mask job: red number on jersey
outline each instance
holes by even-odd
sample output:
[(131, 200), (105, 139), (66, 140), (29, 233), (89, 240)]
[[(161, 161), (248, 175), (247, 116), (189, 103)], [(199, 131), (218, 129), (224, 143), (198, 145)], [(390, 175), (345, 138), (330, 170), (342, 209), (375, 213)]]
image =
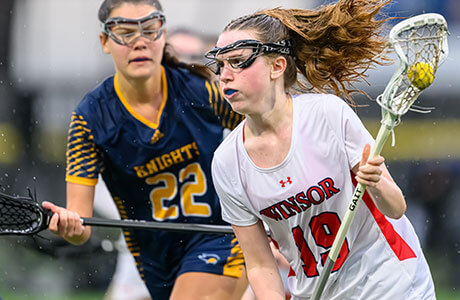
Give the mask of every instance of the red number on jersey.
[[(339, 229), (341, 223), (337, 213), (325, 212), (311, 218), (309, 226), (316, 245), (328, 250), (321, 254), (321, 262), (323, 266), (326, 260), (335, 237)], [(303, 230), (300, 226), (296, 226), (292, 230), (295, 242), (300, 252), (301, 258), (304, 264), (304, 271), (307, 277), (311, 277), (318, 276), (319, 274), (316, 267), (318, 263), (308, 245), (305, 239)], [(344, 243), (341, 249), (338, 257), (331, 272), (337, 271), (343, 264), (349, 252), (348, 241), (345, 239)]]

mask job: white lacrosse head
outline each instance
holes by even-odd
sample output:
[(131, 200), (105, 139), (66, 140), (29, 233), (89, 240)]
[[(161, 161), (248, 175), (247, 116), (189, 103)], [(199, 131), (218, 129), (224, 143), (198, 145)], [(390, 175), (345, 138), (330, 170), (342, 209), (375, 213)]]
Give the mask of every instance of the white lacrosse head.
[(395, 51), (400, 61), (400, 65), (390, 80), (383, 93), (377, 99), (377, 101), (383, 109), (397, 116), (404, 115), (410, 108), (422, 91), (431, 84), (434, 79), (436, 71), (448, 55), (447, 35), (448, 31), (446, 21), (442, 15), (434, 13), (429, 13), (416, 16), (403, 21), (394, 26), (390, 32), (389, 37), (389, 44)]

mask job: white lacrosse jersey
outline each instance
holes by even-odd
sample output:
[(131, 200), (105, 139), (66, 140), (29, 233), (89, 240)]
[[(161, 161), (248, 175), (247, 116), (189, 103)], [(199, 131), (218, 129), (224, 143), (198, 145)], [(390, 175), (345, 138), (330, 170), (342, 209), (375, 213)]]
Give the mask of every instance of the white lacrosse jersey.
[[(289, 287), (294, 299), (310, 299), (331, 247), (351, 200), (354, 191), (351, 170), (360, 161), (365, 143), (373, 144), (373, 139), (356, 114), (344, 101), (333, 95), (319, 94), (303, 94), (293, 98), (293, 126), (290, 150), (282, 163), (272, 168), (258, 168), (248, 156), (243, 143), (244, 121), (225, 139), (215, 152), (212, 167), (213, 182), (220, 198), (224, 220), (237, 226), (249, 226), (261, 219), (268, 225), (273, 240), (292, 267)], [(365, 194), (362, 202), (358, 205), (356, 214), (323, 293), (322, 299), (410, 300), (435, 299), (434, 288), (430, 272), (413, 227), (405, 216), (398, 220), (388, 218), (378, 210), (369, 195)]]

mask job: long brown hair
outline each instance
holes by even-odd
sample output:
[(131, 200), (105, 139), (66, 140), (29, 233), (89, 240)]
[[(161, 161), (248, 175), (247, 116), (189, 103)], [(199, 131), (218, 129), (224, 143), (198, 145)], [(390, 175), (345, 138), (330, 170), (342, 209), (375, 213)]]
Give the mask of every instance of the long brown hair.
[[(171, 44), (166, 43), (165, 47), (163, 51), (162, 64), (175, 68), (180, 67), (189, 70), (192, 74), (196, 75), (205, 79), (210, 79), (212, 74), (210, 70), (205, 66), (201, 64), (195, 64), (197, 63), (189, 64), (181, 61), (175, 56)], [(104, 0), (101, 5), (98, 12), (98, 18), (100, 22), (104, 23), (109, 17), (113, 9), (118, 7), (125, 3), (140, 4), (146, 4), (155, 7), (158, 11), (162, 12), (163, 10), (161, 5), (158, 0)]]
[[(261, 42), (274, 42), (282, 40), (290, 40), (293, 48), (293, 57), (285, 56), (287, 60), (287, 68), (284, 75), (285, 88), (289, 89), (296, 85), (303, 90), (315, 90), (321, 92), (331, 90), (337, 95), (344, 97), (352, 102), (350, 94), (354, 92), (363, 92), (353, 88), (353, 83), (366, 78), (365, 71), (377, 64), (383, 65), (386, 61), (384, 57), (376, 58), (385, 49), (386, 39), (382, 36), (383, 24), (386, 20), (375, 18), (381, 8), (392, 0), (339, 0), (337, 3), (320, 7), (316, 10), (275, 8), (260, 11), (234, 20), (225, 27), (223, 31), (240, 30), (253, 30)], [(307, 87), (296, 75), (300, 72), (312, 87)]]

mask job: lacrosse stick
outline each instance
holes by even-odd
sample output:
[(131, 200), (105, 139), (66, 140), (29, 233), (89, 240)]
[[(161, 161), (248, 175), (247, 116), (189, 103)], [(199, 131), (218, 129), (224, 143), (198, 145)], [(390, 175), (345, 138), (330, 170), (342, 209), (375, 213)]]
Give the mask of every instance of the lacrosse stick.
[[(381, 106), (382, 116), (381, 125), (370, 154), (371, 157), (379, 155), (389, 135), (400, 122), (400, 118), (409, 110), (424, 112), (430, 112), (426, 109), (411, 107), (421, 92), (433, 82), (435, 74), (438, 68), (448, 55), (447, 36), (447, 24), (444, 18), (440, 14), (429, 13), (413, 17), (399, 23), (392, 28), (389, 35), (389, 47), (393, 48), (400, 60), (400, 64), (387, 85), (382, 95), (377, 98), (377, 103)], [(366, 189), (365, 185), (358, 183), (355, 189), (353, 196), (330, 251), (314, 291), (312, 300), (319, 300), (340, 251), (343, 245), (345, 237), (354, 218), (359, 203)]]
[[(31, 195), (28, 197), (19, 197), (11, 196), (0, 192), (0, 235), (33, 235), (47, 229), (52, 215), (51, 211), (43, 208)], [(90, 225), (106, 227), (141, 229), (162, 230), (166, 231), (197, 232), (212, 234), (233, 234), (232, 226), (222, 225), (194, 224), (186, 223), (165, 223), (134, 220), (115, 220), (96, 218), (81, 218), (82, 225)]]

